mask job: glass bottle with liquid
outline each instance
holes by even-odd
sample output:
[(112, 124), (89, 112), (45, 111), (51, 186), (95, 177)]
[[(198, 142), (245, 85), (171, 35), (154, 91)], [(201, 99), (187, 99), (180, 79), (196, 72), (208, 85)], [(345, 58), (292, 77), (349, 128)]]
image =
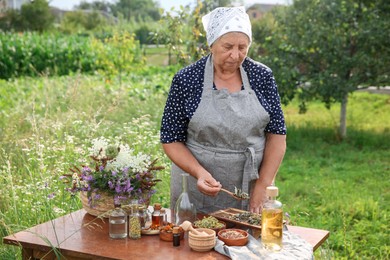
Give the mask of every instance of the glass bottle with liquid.
[(129, 229), (128, 234), (129, 238), (134, 239), (140, 239), (141, 237), (141, 223), (140, 218), (138, 205), (138, 201), (137, 200), (133, 200), (130, 205), (130, 212), (131, 212), (129, 216)]
[(191, 204), (190, 198), (188, 192), (188, 180), (189, 174), (187, 173), (183, 173), (182, 176), (182, 192), (176, 202), (175, 207), (175, 224), (178, 225), (182, 224), (185, 220), (192, 222), (196, 221), (196, 210), (195, 206), (192, 202)]
[(161, 219), (161, 204), (157, 203), (154, 204), (154, 209), (152, 215), (152, 228), (158, 228), (158, 227), (162, 226)]
[(165, 209), (161, 209), (160, 212), (160, 226), (164, 226), (167, 225), (168, 221), (167, 223), (167, 213)]
[(139, 205), (138, 210), (139, 210), (139, 214), (141, 226), (142, 229), (146, 228), (146, 224), (149, 220), (150, 222), (150, 217), (148, 213), (149, 213), (147, 207), (144, 205)]
[(176, 247), (180, 246), (180, 232), (179, 227), (173, 227), (173, 246)]
[(119, 239), (126, 238), (127, 236), (127, 213), (123, 210), (119, 204), (115, 204), (115, 209), (110, 213), (109, 218), (109, 236), (114, 239)]
[(283, 223), (283, 216), (282, 203), (275, 198), (278, 196), (278, 188), (274, 186), (269, 186), (266, 190), (266, 194), (268, 199), (264, 205), (262, 210), (261, 227), (261, 241), (265, 248), (274, 251), (278, 251), (282, 249)]

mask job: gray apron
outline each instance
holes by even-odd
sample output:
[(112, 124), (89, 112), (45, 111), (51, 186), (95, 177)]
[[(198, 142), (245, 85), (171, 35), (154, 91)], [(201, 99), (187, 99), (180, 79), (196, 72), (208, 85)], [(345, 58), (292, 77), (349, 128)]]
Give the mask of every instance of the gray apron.
[[(208, 57), (205, 68), (204, 85), (201, 100), (198, 107), (189, 123), (186, 145), (202, 166), (211, 173), (214, 178), (221, 183), (224, 188), (234, 192), (235, 187), (250, 194), (252, 184), (259, 177), (258, 173), (263, 154), (265, 143), (265, 135), (264, 130), (270, 119), (268, 114), (262, 106), (251, 87), (245, 70), (240, 65), (240, 71), (244, 89), (234, 93), (229, 93), (227, 89), (213, 90), (213, 78), (214, 74), (212, 56)], [(248, 200), (239, 201), (222, 192), (215, 197), (205, 195), (197, 190), (197, 179), (190, 175), (188, 182), (188, 189), (191, 202), (194, 203), (198, 212), (208, 213), (231, 207), (248, 210)], [(171, 173), (171, 204), (173, 208), (182, 190), (182, 170), (173, 163)]]

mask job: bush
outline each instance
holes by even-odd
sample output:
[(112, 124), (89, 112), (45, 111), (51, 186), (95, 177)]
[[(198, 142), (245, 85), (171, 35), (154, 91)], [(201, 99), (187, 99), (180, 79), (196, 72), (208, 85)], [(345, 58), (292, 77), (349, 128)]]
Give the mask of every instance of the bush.
[(93, 37), (77, 35), (46, 34), (30, 33), (17, 34), (9, 33), (0, 33), (0, 79), (6, 79), (15, 78), (23, 76), (29, 76), (33, 77), (41, 75), (52, 76), (56, 76), (71, 75), (75, 73), (93, 74), (97, 71), (104, 74), (115, 75), (120, 75), (124, 72), (143, 64), (142, 52), (138, 43), (133, 36), (127, 33), (118, 33), (100, 40)]
[(76, 36), (67, 36), (48, 34), (26, 33), (20, 34), (4, 33), (0, 33), (0, 78), (7, 79), (23, 76), (52, 75), (67, 75), (79, 71), (86, 73), (90, 73), (96, 70), (95, 59), (96, 54), (92, 48), (89, 38)]

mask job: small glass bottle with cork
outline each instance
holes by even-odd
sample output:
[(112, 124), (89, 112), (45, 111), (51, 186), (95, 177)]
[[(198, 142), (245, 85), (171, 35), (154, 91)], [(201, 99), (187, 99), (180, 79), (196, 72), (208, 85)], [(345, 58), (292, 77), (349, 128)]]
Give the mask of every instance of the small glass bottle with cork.
[(173, 246), (176, 247), (180, 246), (180, 228), (178, 227), (173, 227)]
[(151, 224), (152, 229), (156, 229), (162, 226), (161, 219), (161, 204), (157, 203), (155, 203), (154, 206), (154, 210), (152, 214), (152, 226)]

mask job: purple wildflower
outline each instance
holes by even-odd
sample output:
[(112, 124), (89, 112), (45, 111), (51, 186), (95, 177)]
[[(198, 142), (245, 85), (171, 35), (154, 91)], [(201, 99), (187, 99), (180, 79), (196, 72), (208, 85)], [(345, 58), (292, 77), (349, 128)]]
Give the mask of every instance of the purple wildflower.
[(116, 193), (120, 193), (121, 191), (121, 187), (119, 181), (115, 187), (115, 189)]
[(131, 189), (131, 184), (130, 179), (127, 179), (126, 182), (126, 188), (125, 186), (126, 191), (131, 191), (130, 187)]
[(82, 170), (84, 172), (91, 172), (91, 170), (88, 166), (84, 166)]

